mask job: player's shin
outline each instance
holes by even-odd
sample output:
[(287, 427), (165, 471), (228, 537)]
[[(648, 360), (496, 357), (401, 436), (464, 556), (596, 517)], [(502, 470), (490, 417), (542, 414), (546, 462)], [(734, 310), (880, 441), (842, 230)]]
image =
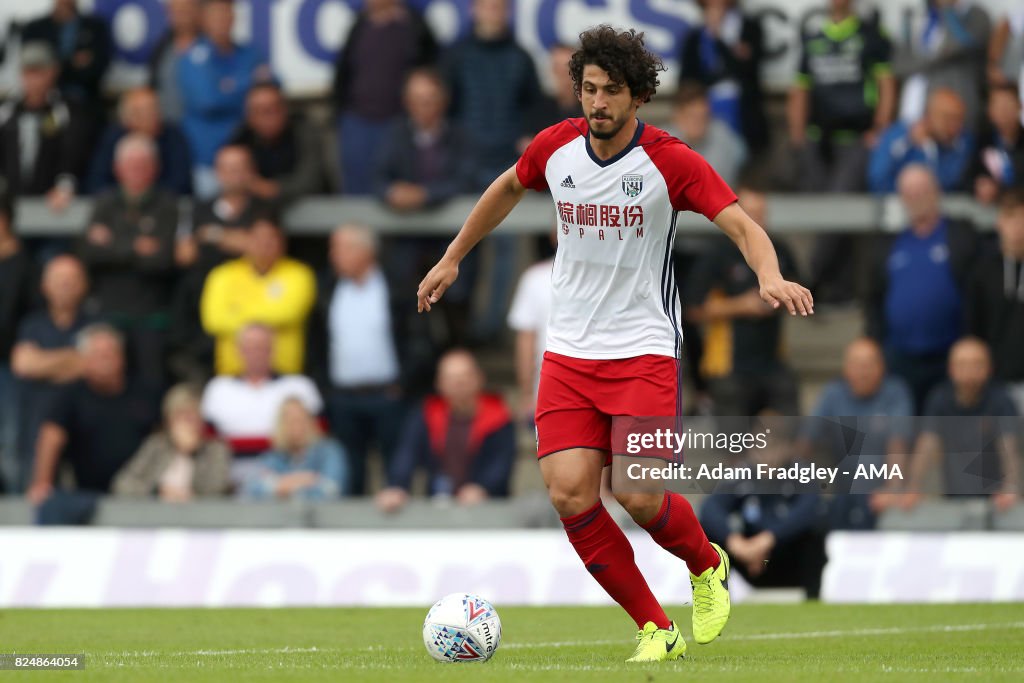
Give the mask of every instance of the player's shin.
[(684, 561), (687, 565), (690, 572), (698, 576), (710, 567), (717, 567), (721, 560), (710, 543), (689, 501), (680, 494), (665, 490), (660, 508), (656, 514), (645, 523), (640, 524), (651, 536), (653, 540), (666, 550)]
[(670, 621), (654, 596), (635, 562), (632, 547), (625, 535), (599, 500), (593, 507), (579, 514), (561, 519), (569, 539), (587, 569), (607, 593), (625, 609), (641, 630), (646, 622), (653, 622), (660, 628), (669, 628)]

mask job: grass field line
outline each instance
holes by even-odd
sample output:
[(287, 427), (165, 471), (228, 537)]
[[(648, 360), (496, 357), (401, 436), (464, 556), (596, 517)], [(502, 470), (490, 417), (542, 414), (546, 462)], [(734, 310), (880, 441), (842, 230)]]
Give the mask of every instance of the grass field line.
[[(938, 625), (923, 627), (900, 627), (790, 632), (755, 634), (723, 635), (724, 640), (733, 641), (789, 640), (793, 639), (872, 636), (879, 635), (898, 635), (914, 633), (945, 632), (964, 632), (986, 630), (998, 628), (1017, 629), (1024, 629), (1024, 621), (991, 624), (974, 624)], [(502, 646), (507, 649), (545, 647), (564, 647), (594, 645), (609, 645), (621, 643), (621, 640), (601, 640), (597, 641), (568, 641), (541, 643), (508, 643)]]
[[(972, 624), (955, 624), (914, 627), (864, 628), (859, 629), (783, 632), (778, 633), (723, 635), (724, 640), (733, 641), (789, 640), (823, 638), (898, 635), (916, 633), (969, 632), (996, 629), (1024, 629), (1024, 620), (1015, 622)], [(336, 652), (352, 651), (346, 648), (300, 647), (286, 646), (274, 648), (205, 649), (178, 652), (140, 651), (128, 651), (97, 653), (89, 653), (95, 657), (118, 659), (169, 657), (224, 657), (246, 655), (287, 654), (306, 654), (316, 652)], [(625, 639), (612, 640), (588, 640), (502, 643), (502, 649), (518, 649), (621, 645)], [(379, 652), (418, 649), (414, 647), (385, 647), (377, 645), (356, 650), (360, 652)]]
[(325, 651), (325, 648), (315, 647), (300, 647), (287, 646), (275, 648), (250, 648), (214, 650), (210, 649), (204, 649), (185, 651), (128, 651), (88, 653), (89, 656), (107, 658), (150, 658), (166, 656), (171, 657), (255, 655), (276, 654), (302, 654)]

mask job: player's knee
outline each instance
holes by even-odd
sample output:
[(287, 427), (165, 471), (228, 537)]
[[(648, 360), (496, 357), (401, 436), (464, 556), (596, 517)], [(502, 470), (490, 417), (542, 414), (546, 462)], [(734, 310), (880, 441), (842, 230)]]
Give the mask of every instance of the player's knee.
[(663, 493), (647, 493), (631, 492), (627, 493), (615, 492), (615, 498), (638, 524), (643, 524), (651, 520), (659, 512), (663, 497)]
[(582, 486), (552, 484), (549, 488), (549, 499), (560, 517), (567, 517), (582, 513), (591, 508), (597, 502), (599, 494)]

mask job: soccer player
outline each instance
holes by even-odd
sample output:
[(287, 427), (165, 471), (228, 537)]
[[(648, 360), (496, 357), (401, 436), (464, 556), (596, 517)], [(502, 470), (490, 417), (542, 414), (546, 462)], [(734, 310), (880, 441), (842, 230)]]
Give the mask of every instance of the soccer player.
[[(699, 155), (675, 138), (635, 118), (639, 107), (654, 95), (662, 63), (644, 47), (643, 34), (602, 25), (583, 33), (569, 66), (584, 115), (541, 130), (516, 164), (491, 183), (438, 264), (423, 278), (417, 293), (419, 311), (429, 311), (456, 279), (460, 263), (467, 253), (508, 215), (528, 189), (552, 191), (559, 219), (558, 249), (552, 272), (553, 295), (536, 410), (538, 456), (544, 481), (571, 543), (594, 578), (638, 625), (638, 643), (630, 662), (674, 660), (684, 653), (687, 645), (652, 593), (634, 560), (631, 544), (603, 506), (599, 494), (603, 467), (612, 463), (619, 472), (628, 455), (612, 452), (612, 416), (675, 416), (679, 414), (680, 303), (670, 261), (678, 211), (701, 212), (732, 238), (759, 280), (761, 298), (771, 307), (785, 306), (791, 314), (811, 314), (814, 306), (808, 289), (782, 278), (776, 254), (764, 230), (739, 207), (734, 193)], [(614, 490), (616, 499), (655, 541), (687, 564), (693, 589), (692, 631), (698, 643), (709, 643), (720, 634), (729, 617), (729, 559), (723, 549), (709, 542), (686, 498), (659, 487), (656, 493)]]

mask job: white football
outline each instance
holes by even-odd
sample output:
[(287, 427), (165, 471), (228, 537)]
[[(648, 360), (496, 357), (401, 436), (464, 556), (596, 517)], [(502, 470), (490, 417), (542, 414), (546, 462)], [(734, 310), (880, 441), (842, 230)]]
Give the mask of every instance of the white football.
[(436, 660), (442, 662), (453, 662), (486, 661), (491, 658), (499, 646), (501, 638), (501, 624), (498, 614), (492, 605), (478, 596), (462, 593), (453, 593), (442, 598), (432, 606), (427, 615), (423, 627), (423, 640), (428, 653)]

